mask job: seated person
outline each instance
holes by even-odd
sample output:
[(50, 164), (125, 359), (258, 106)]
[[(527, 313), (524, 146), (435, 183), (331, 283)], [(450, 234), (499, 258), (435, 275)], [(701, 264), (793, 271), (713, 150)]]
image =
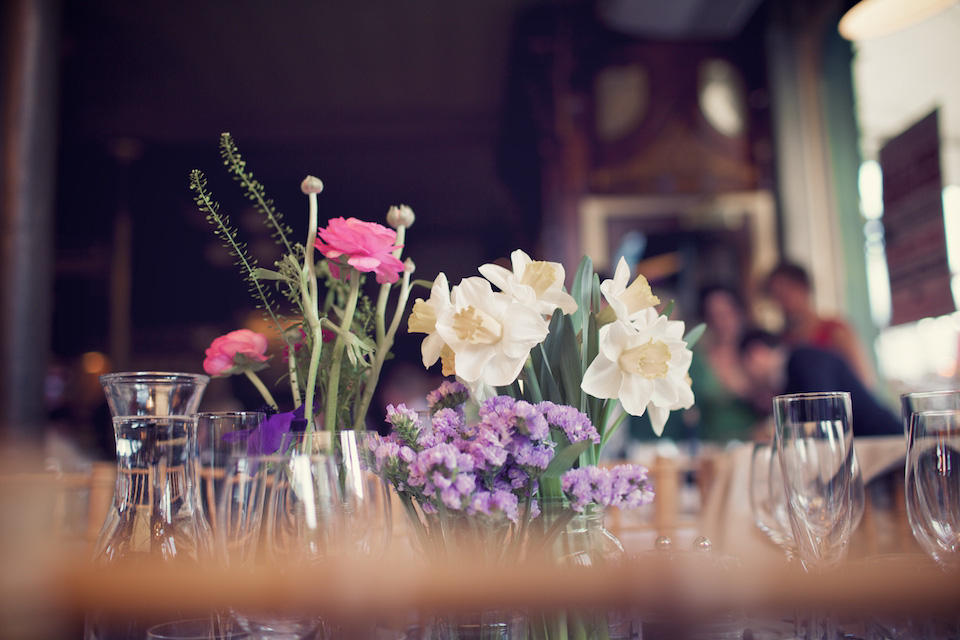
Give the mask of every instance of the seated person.
[(785, 326), (781, 341), (794, 346), (802, 344), (829, 350), (844, 358), (853, 371), (858, 375), (866, 387), (872, 387), (875, 383), (873, 368), (859, 338), (849, 323), (839, 317), (823, 318), (815, 311), (812, 298), (812, 284), (808, 272), (798, 264), (785, 262), (777, 266), (768, 276), (765, 288), (784, 314)]
[(811, 392), (850, 391), (853, 416), (853, 428), (855, 436), (903, 435), (903, 429), (899, 417), (879, 402), (864, 385), (845, 360), (830, 351), (810, 346), (791, 346), (782, 344), (778, 338), (769, 332), (758, 329), (754, 329), (745, 333), (740, 343), (740, 352), (744, 369), (758, 391), (763, 393), (766, 412), (771, 411), (773, 395)]
[(751, 389), (751, 383), (742, 369), (739, 354), (739, 344), (747, 316), (746, 307), (736, 289), (724, 286), (709, 286), (700, 293), (700, 314), (706, 328), (702, 337), (693, 348), (694, 354), (689, 373), (696, 402), (691, 412), (696, 415), (697, 433), (702, 440), (721, 443), (737, 440), (749, 440), (759, 417), (747, 399)]

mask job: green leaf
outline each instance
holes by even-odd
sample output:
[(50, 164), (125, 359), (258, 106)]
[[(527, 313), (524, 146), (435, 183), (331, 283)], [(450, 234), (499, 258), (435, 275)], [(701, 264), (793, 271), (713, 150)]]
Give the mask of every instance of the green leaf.
[(260, 267), (254, 269), (252, 276), (259, 280), (274, 280), (283, 281), (288, 280), (287, 276), (278, 272), (264, 268)]
[(675, 300), (670, 300), (664, 308), (661, 314), (668, 318), (671, 316), (675, 306)]
[(605, 429), (598, 447), (598, 454), (603, 448), (622, 423), (628, 414), (624, 411), (622, 411), (615, 421)]
[(558, 346), (557, 367), (560, 373), (564, 394), (565, 404), (578, 405), (581, 392), (580, 385), (582, 381), (582, 370), (579, 351), (573, 327), (572, 319), (568, 316), (564, 316), (558, 324), (558, 335), (557, 340)]
[(585, 255), (581, 260), (573, 280), (571, 295), (578, 304), (578, 311), (574, 314), (572, 319), (575, 333), (579, 333), (582, 327), (583, 320), (590, 312), (591, 308), (590, 304), (591, 298), (591, 285), (594, 275), (592, 259)]
[(600, 280), (598, 274), (594, 273), (593, 275), (592, 292), (592, 309), (597, 312), (599, 312), (601, 307), (601, 301), (602, 293), (600, 287)]
[(700, 323), (689, 331), (684, 338), (684, 340), (687, 344), (688, 348), (692, 348), (697, 343), (704, 333), (706, 329), (705, 323)]
[(580, 456), (590, 445), (591, 441), (587, 440), (583, 440), (576, 443), (571, 444), (558, 451), (553, 459), (542, 475), (547, 478), (554, 478), (559, 477), (573, 466)]

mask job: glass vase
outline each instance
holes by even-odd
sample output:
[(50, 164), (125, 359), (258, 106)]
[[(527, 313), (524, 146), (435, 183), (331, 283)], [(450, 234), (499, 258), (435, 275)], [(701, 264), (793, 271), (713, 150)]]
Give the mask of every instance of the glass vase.
[[(542, 535), (548, 536), (546, 543), (550, 545), (550, 553), (552, 561), (573, 567), (594, 568), (619, 566), (626, 562), (627, 555), (621, 543), (605, 526), (605, 513), (601, 507), (589, 507), (582, 513), (571, 512), (570, 508), (548, 503), (544, 505), (539, 528)], [(631, 638), (631, 619), (627, 613), (614, 610), (606, 611), (569, 609), (530, 617), (529, 637), (534, 640), (550, 640), (557, 638), (577, 637), (586, 640), (614, 640)]]
[[(210, 557), (210, 531), (200, 511), (197, 481), (196, 437), (196, 411), (209, 378), (205, 375), (157, 372), (104, 374), (101, 380), (112, 416), (116, 442), (117, 469), (114, 499), (98, 538), (93, 555), (94, 567), (103, 567), (120, 564), (150, 567), (173, 563), (198, 563)], [(157, 621), (135, 618), (119, 618), (94, 611), (87, 614), (84, 637), (88, 640), (107, 640), (145, 637), (147, 628)]]

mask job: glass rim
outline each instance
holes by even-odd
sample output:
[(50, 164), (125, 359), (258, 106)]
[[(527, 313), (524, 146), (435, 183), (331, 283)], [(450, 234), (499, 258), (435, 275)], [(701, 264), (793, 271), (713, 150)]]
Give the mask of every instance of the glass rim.
[(208, 418), (231, 417), (243, 417), (260, 415), (266, 417), (266, 412), (249, 410), (242, 410), (238, 411), (201, 411), (196, 413), (198, 418), (206, 417)]
[(780, 402), (796, 400), (819, 399), (844, 398), (851, 398), (851, 393), (847, 391), (830, 391), (828, 392), (804, 392), (778, 395), (774, 397), (774, 401), (780, 401)]
[(211, 377), (205, 374), (178, 372), (156, 371), (129, 371), (127, 372), (119, 372), (104, 374), (98, 377), (101, 383), (120, 381), (127, 379), (139, 381), (166, 382), (190, 381), (201, 382), (208, 382)]
[(283, 462), (291, 460), (294, 457), (316, 459), (335, 459), (335, 454), (327, 452), (317, 452), (303, 453), (298, 450), (293, 450), (286, 453), (265, 453), (249, 454), (243, 453), (230, 457), (234, 460), (250, 460), (262, 463), (267, 462)]
[(905, 399), (934, 397), (954, 395), (960, 395), (960, 389), (943, 389), (939, 390), (917, 391), (904, 393), (900, 395), (901, 400)]
[(912, 412), (912, 416), (922, 416), (945, 417), (951, 415), (960, 415), (960, 408), (956, 408), (952, 409), (938, 409), (924, 410)]
[[(159, 640), (205, 640), (211, 637), (212, 621), (208, 618), (188, 618), (190, 619), (168, 621), (151, 626), (147, 631), (147, 637), (151, 639), (155, 638)], [(238, 640), (249, 636), (246, 632), (238, 630), (228, 632), (227, 638), (234, 638)]]

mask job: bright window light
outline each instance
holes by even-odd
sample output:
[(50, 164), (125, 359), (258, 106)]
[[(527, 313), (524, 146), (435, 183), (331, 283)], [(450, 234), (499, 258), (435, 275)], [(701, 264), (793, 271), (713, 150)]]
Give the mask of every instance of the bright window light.
[(875, 220), (881, 218), (883, 211), (882, 171), (879, 163), (875, 160), (867, 160), (860, 165), (858, 180), (858, 188), (860, 196), (862, 215), (869, 220)]

